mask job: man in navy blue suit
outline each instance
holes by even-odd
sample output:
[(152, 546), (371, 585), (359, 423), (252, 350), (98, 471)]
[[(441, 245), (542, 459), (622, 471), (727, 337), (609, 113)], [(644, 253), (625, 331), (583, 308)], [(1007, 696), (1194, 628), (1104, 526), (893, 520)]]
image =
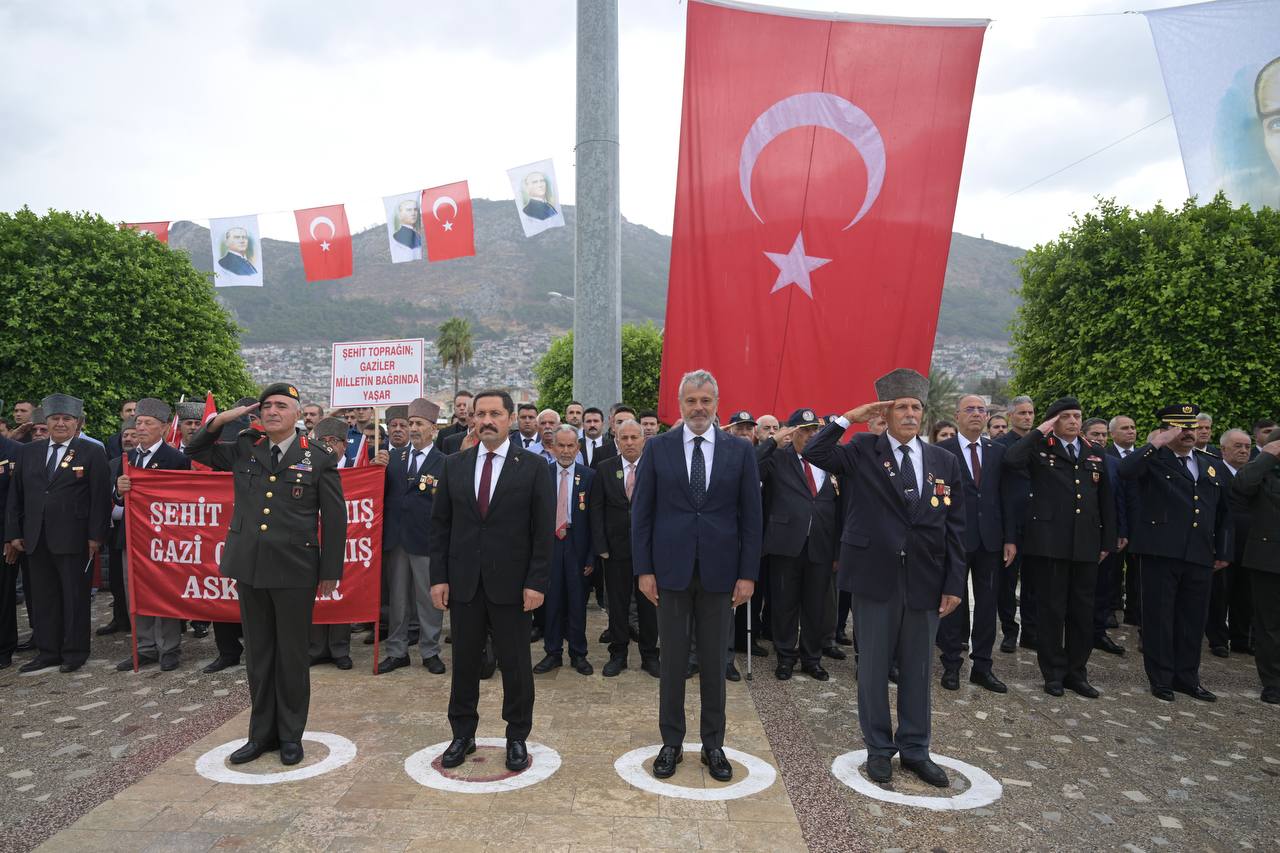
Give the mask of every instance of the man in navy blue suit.
[[(852, 591), (855, 629), (859, 653), (858, 692), (859, 723), (868, 749), (867, 774), (872, 781), (883, 784), (892, 778), (891, 756), (899, 752), (902, 766), (937, 788), (950, 786), (948, 776), (929, 756), (931, 729), (931, 653), (939, 623), (959, 605), (965, 577), (965, 502), (960, 463), (951, 452), (924, 443), (918, 436), (928, 392), (928, 379), (913, 370), (899, 368), (875, 381), (879, 401), (862, 405), (835, 419), (807, 443), (801, 455), (822, 469), (840, 476), (850, 503), (841, 538), (839, 586)], [(880, 413), (889, 422), (885, 434), (860, 433), (844, 446), (837, 442), (851, 423), (866, 423)], [(898, 665), (898, 729), (893, 731), (888, 699), (889, 668), (896, 658)]]
[(561, 666), (563, 662), (563, 645), (567, 642), (572, 667), (581, 675), (591, 675), (594, 669), (587, 659), (588, 648), (585, 631), (586, 613), (586, 578), (592, 573), (591, 532), (587, 503), (595, 471), (575, 461), (579, 448), (576, 429), (563, 424), (554, 432), (552, 448), (557, 460), (549, 464), (556, 491), (555, 534), (545, 606), (544, 644), (545, 656), (533, 669), (534, 674), (543, 674)]
[(724, 753), (726, 657), (733, 626), (726, 611), (750, 600), (759, 573), (762, 537), (761, 487), (754, 449), (749, 442), (714, 428), (719, 396), (715, 378), (703, 369), (685, 374), (678, 388), (683, 426), (647, 440), (639, 464), (632, 504), (633, 564), (641, 592), (657, 606), (661, 650), (659, 726), (663, 744), (651, 771), (658, 778), (670, 778), (680, 763), (685, 732), (685, 684), (691, 634), (696, 636), (700, 675), (702, 760), (715, 780), (728, 781), (733, 771)]
[(941, 680), (942, 687), (951, 690), (958, 690), (963, 644), (969, 640), (972, 665), (969, 681), (995, 693), (1007, 693), (1007, 687), (992, 671), (992, 652), (996, 635), (997, 583), (1001, 567), (1010, 565), (1016, 555), (1016, 535), (1012, 512), (1006, 512), (1003, 488), (1003, 456), (1006, 448), (981, 433), (988, 413), (983, 397), (968, 394), (959, 400), (956, 413), (957, 435), (937, 445), (953, 454), (962, 462), (962, 482), (966, 515), (963, 539), (968, 573), (972, 579), (974, 594), (971, 641), (967, 584), (962, 585), (960, 605), (939, 623), (938, 639), (944, 671)]

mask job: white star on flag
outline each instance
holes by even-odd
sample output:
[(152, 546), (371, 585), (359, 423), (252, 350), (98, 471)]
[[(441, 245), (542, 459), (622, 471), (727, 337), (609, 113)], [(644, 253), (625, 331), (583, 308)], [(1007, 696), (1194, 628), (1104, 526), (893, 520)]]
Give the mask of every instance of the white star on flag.
[(445, 221), (442, 226), (444, 231), (451, 231), (453, 226), (452, 221)]
[(807, 256), (804, 249), (802, 234), (798, 234), (790, 251), (786, 254), (769, 252), (764, 253), (779, 269), (778, 277), (770, 293), (774, 293), (791, 284), (798, 286), (809, 298), (813, 298), (811, 287), (810, 272), (830, 262), (830, 259)]
[(330, 247), (330, 243), (326, 241), (322, 241), (320, 244), (322, 251), (329, 251)]

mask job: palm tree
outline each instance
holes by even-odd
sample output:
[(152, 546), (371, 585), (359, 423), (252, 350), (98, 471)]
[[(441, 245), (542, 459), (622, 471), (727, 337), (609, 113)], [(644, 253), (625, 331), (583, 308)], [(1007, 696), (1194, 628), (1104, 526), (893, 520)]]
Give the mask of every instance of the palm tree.
[(454, 393), (455, 397), (459, 388), (459, 370), (469, 364), (474, 355), (473, 336), (471, 325), (467, 319), (458, 317), (448, 319), (439, 327), (436, 344), (442, 367), (452, 368)]
[(955, 376), (942, 369), (934, 368), (929, 373), (929, 402), (921, 432), (927, 436), (936, 421), (950, 418), (961, 395), (961, 387)]

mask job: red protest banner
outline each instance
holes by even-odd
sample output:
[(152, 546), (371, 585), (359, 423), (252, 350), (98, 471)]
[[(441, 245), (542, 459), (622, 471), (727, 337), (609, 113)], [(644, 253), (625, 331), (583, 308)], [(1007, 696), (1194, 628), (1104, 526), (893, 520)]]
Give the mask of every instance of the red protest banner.
[[(235, 580), (221, 576), (219, 562), (233, 508), (233, 485), (230, 473), (128, 469), (132, 483), (125, 509), (131, 612), (143, 615), (221, 622), (241, 621)], [(317, 624), (338, 624), (377, 621), (379, 611), (384, 468), (372, 466), (340, 470), (348, 517), (343, 577), (332, 596), (317, 598), (312, 620)]]

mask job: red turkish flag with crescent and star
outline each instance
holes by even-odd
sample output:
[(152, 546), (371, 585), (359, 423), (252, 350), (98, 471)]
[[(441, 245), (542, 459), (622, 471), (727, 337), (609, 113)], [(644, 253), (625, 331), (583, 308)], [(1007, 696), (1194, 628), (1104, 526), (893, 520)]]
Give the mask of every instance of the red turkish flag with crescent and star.
[(152, 222), (122, 223), (122, 227), (136, 231), (141, 235), (149, 235), (155, 237), (160, 243), (168, 244), (168, 232), (170, 221), (157, 221)]
[(475, 255), (474, 240), (474, 222), (467, 180), (422, 191), (421, 211), (426, 239), (428, 260), (432, 262)]
[(797, 407), (838, 414), (874, 398), (874, 379), (899, 366), (929, 371), (976, 75), (986, 21), (944, 21), (756, 12), (693, 0), (688, 5), (684, 99), (659, 411), (667, 423), (678, 417), (678, 380), (688, 371), (704, 367), (718, 378), (721, 414), (744, 409), (785, 419)]
[(333, 205), (295, 211), (300, 247), (306, 278), (308, 282), (336, 279), (351, 276), (353, 269), (353, 256), (351, 235), (343, 205)]

